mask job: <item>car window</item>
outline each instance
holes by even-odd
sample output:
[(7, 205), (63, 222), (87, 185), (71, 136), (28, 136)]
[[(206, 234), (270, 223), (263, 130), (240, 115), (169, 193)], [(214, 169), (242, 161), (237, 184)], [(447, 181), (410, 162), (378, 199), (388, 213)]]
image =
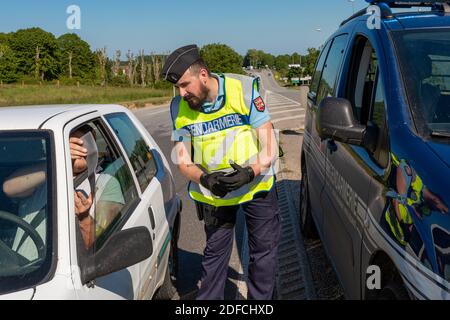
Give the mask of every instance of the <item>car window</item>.
[[(131, 171), (123, 156), (119, 154), (116, 147), (107, 137), (107, 131), (100, 120), (95, 120), (73, 129), (69, 137), (82, 139), (84, 148), (88, 149), (88, 155), (72, 162), (72, 171), (74, 179), (74, 194), (75, 211), (79, 222), (79, 244), (94, 251), (99, 250), (108, 238), (129, 215), (133, 206), (138, 200), (138, 195)], [(86, 218), (91, 223), (85, 223)], [(83, 204), (87, 199), (87, 205)]]
[(326, 44), (324, 48), (321, 52), (319, 59), (317, 63), (313, 78), (310, 89), (310, 93), (317, 94), (317, 92), (321, 76), (322, 76), (322, 72), (325, 61), (328, 51), (330, 47), (331, 41)]
[(157, 167), (150, 148), (142, 136), (129, 117), (124, 113), (117, 113), (104, 116), (115, 132), (123, 146), (132, 165), (139, 183), (142, 192), (144, 192), (156, 173)]
[(340, 35), (334, 39), (332, 44), (324, 66), (321, 79), (319, 85), (317, 96), (317, 100), (318, 104), (323, 98), (335, 96), (335, 92), (336, 82), (340, 68), (347, 43), (348, 35)]
[(54, 231), (52, 227), (52, 204), (54, 183), (53, 182), (52, 166), (51, 137), (49, 133), (44, 131), (20, 132), (0, 132), (0, 294), (19, 290), (26, 287), (34, 286), (41, 282), (50, 269), (53, 254), (52, 241)]

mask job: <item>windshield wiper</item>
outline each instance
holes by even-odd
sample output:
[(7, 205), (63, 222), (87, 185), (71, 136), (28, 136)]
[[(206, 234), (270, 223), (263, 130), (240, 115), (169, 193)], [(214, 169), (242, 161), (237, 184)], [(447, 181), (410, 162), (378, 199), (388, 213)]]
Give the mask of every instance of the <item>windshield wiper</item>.
[(444, 131), (436, 131), (436, 130), (431, 132), (431, 136), (440, 137), (445, 137), (450, 138), (450, 132)]

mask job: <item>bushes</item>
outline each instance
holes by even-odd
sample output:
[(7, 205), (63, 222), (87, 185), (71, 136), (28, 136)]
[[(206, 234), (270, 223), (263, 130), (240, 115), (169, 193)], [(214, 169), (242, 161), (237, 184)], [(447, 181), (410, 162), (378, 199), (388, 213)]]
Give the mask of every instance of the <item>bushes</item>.
[(130, 83), (128, 79), (125, 75), (119, 75), (111, 78), (107, 84), (108, 86), (123, 87), (130, 87)]

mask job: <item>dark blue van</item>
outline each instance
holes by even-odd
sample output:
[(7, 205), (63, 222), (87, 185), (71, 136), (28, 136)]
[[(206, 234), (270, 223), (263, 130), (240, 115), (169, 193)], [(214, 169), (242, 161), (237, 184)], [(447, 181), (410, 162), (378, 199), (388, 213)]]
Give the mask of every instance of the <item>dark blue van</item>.
[[(301, 196), (300, 225), (304, 237), (320, 236), (347, 298), (354, 299), (450, 299), (450, 4), (443, 2), (433, 1), (410, 3), (387, 1), (371, 1), (369, 8), (357, 13), (342, 23), (338, 31), (324, 44), (310, 88), (301, 158), (303, 179)], [(404, 9), (412, 6), (428, 7), (417, 11)]]

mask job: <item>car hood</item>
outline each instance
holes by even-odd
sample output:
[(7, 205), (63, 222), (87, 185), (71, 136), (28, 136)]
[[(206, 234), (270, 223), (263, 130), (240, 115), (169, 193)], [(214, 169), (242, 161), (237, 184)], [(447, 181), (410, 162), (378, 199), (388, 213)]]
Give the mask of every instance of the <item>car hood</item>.
[(427, 144), (430, 149), (449, 167), (450, 167), (450, 144), (445, 144), (433, 142), (428, 142)]

